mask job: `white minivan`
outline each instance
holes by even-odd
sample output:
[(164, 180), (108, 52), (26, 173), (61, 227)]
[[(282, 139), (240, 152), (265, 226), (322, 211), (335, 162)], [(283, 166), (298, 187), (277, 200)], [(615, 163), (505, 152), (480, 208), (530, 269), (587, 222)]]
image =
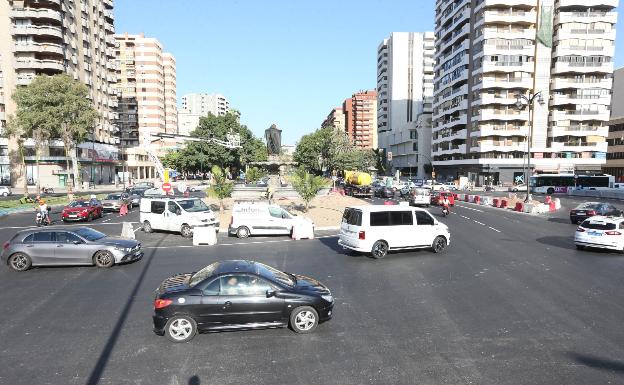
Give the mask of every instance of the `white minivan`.
[(373, 257), (377, 259), (385, 257), (389, 250), (428, 248), (437, 253), (442, 252), (450, 242), (450, 234), (447, 226), (434, 218), (427, 210), (406, 206), (393, 206), (371, 205), (369, 206), (356, 206), (346, 208), (343, 215), (338, 243), (344, 248), (360, 252), (371, 253)]
[(242, 203), (237, 203), (233, 206), (231, 221), (228, 230), (229, 234), (235, 235), (239, 238), (246, 238), (251, 235), (268, 235), (291, 234), (293, 226), (299, 222), (307, 222), (300, 225), (314, 226), (313, 222), (308, 218), (301, 216), (297, 216), (292, 214), (278, 205), (261, 202), (244, 202)]
[(143, 230), (148, 233), (154, 230), (160, 230), (178, 232), (185, 237), (193, 237), (193, 227), (202, 226), (215, 226), (217, 233), (219, 228), (219, 222), (212, 211), (201, 199), (195, 198), (147, 198), (143, 197), (140, 202), (140, 221), (143, 226)]

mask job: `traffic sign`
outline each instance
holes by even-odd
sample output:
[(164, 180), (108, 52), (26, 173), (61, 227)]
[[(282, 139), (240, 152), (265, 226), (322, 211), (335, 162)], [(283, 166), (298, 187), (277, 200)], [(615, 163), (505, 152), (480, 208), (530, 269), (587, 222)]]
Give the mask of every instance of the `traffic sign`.
[(167, 193), (172, 190), (172, 185), (169, 183), (163, 183), (161, 187), (163, 191), (165, 191)]

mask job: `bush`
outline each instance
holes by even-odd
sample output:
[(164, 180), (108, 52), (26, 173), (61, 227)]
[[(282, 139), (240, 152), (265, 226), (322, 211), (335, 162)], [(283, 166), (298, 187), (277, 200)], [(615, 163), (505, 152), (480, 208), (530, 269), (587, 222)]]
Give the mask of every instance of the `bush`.
[(307, 212), (309, 208), (309, 203), (317, 194), (321, 189), (327, 186), (327, 181), (323, 178), (309, 173), (302, 167), (296, 170), (292, 178), (292, 183), (293, 187), (305, 202), (305, 211)]

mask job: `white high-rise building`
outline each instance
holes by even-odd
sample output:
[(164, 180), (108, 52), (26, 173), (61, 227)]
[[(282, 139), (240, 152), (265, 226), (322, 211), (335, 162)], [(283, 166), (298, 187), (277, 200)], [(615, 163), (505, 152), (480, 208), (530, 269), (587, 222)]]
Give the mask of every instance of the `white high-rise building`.
[[(531, 172), (598, 172), (605, 162), (612, 78), (617, 0), (455, 0), (436, 0), (436, 53), (432, 151), (436, 171), (446, 177), (467, 176), (477, 184), (511, 182), (522, 175), (526, 167), (527, 137), (531, 131)], [(543, 105), (536, 98), (530, 121), (530, 109), (519, 110), (514, 107), (518, 94), (528, 97), (540, 92)]]
[(178, 113), (178, 134), (187, 135), (195, 129), (199, 123), (200, 118), (212, 114), (216, 116), (224, 116), (229, 112), (230, 108), (229, 101), (223, 95), (217, 94), (193, 93), (182, 96), (182, 107)]
[(433, 90), (434, 44), (434, 34), (430, 32), (421, 33), (407, 32), (394, 32), (379, 45), (377, 53), (378, 61), (377, 81), (378, 101), (378, 147), (384, 149), (388, 157), (392, 172), (399, 170), (407, 174), (425, 178), (425, 165), (431, 163), (431, 118)]

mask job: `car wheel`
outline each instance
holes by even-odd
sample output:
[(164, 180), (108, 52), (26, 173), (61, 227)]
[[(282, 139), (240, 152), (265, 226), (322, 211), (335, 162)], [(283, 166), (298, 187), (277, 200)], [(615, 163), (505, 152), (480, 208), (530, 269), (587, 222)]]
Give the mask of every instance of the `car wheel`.
[(236, 234), (238, 238), (245, 238), (249, 237), (250, 233), (250, 230), (246, 226), (242, 226), (237, 229)]
[(146, 233), (152, 233), (153, 231), (152, 227), (149, 221), (144, 221), (143, 226), (143, 231)]
[(378, 259), (384, 258), (387, 254), (388, 250), (388, 244), (384, 241), (379, 240), (374, 243), (372, 249), (371, 254), (373, 258)]
[(434, 253), (438, 253), (443, 252), (447, 245), (447, 243), (446, 239), (442, 236), (437, 236), (434, 240), (432, 246), (432, 250)]
[(6, 192), (2, 193), (3, 198), (4, 197), (7, 197), (9, 195), (7, 194), (9, 193)]
[(314, 308), (307, 306), (297, 307), (291, 314), (290, 319), (290, 324), (292, 329), (297, 333), (309, 333), (313, 331), (317, 327), (318, 323), (318, 314)]
[(165, 333), (168, 339), (173, 342), (180, 343), (188, 342), (196, 335), (197, 331), (197, 325), (194, 319), (189, 316), (184, 315), (180, 315), (172, 318), (166, 323), (165, 328)]
[(28, 270), (31, 266), (32, 262), (29, 256), (23, 253), (15, 253), (10, 257), (8, 261), (11, 268), (16, 271), (23, 271)]
[(115, 261), (113, 256), (109, 251), (103, 250), (101, 250), (96, 252), (93, 258), (94, 262), (94, 264), (98, 267), (106, 268), (111, 267), (114, 263)]
[(584, 250), (585, 248), (585, 246), (581, 245), (576, 245), (576, 249), (579, 250)]
[(193, 232), (191, 227), (189, 225), (185, 224), (183, 224), (180, 231), (181, 235), (186, 238), (190, 238), (193, 236)]

